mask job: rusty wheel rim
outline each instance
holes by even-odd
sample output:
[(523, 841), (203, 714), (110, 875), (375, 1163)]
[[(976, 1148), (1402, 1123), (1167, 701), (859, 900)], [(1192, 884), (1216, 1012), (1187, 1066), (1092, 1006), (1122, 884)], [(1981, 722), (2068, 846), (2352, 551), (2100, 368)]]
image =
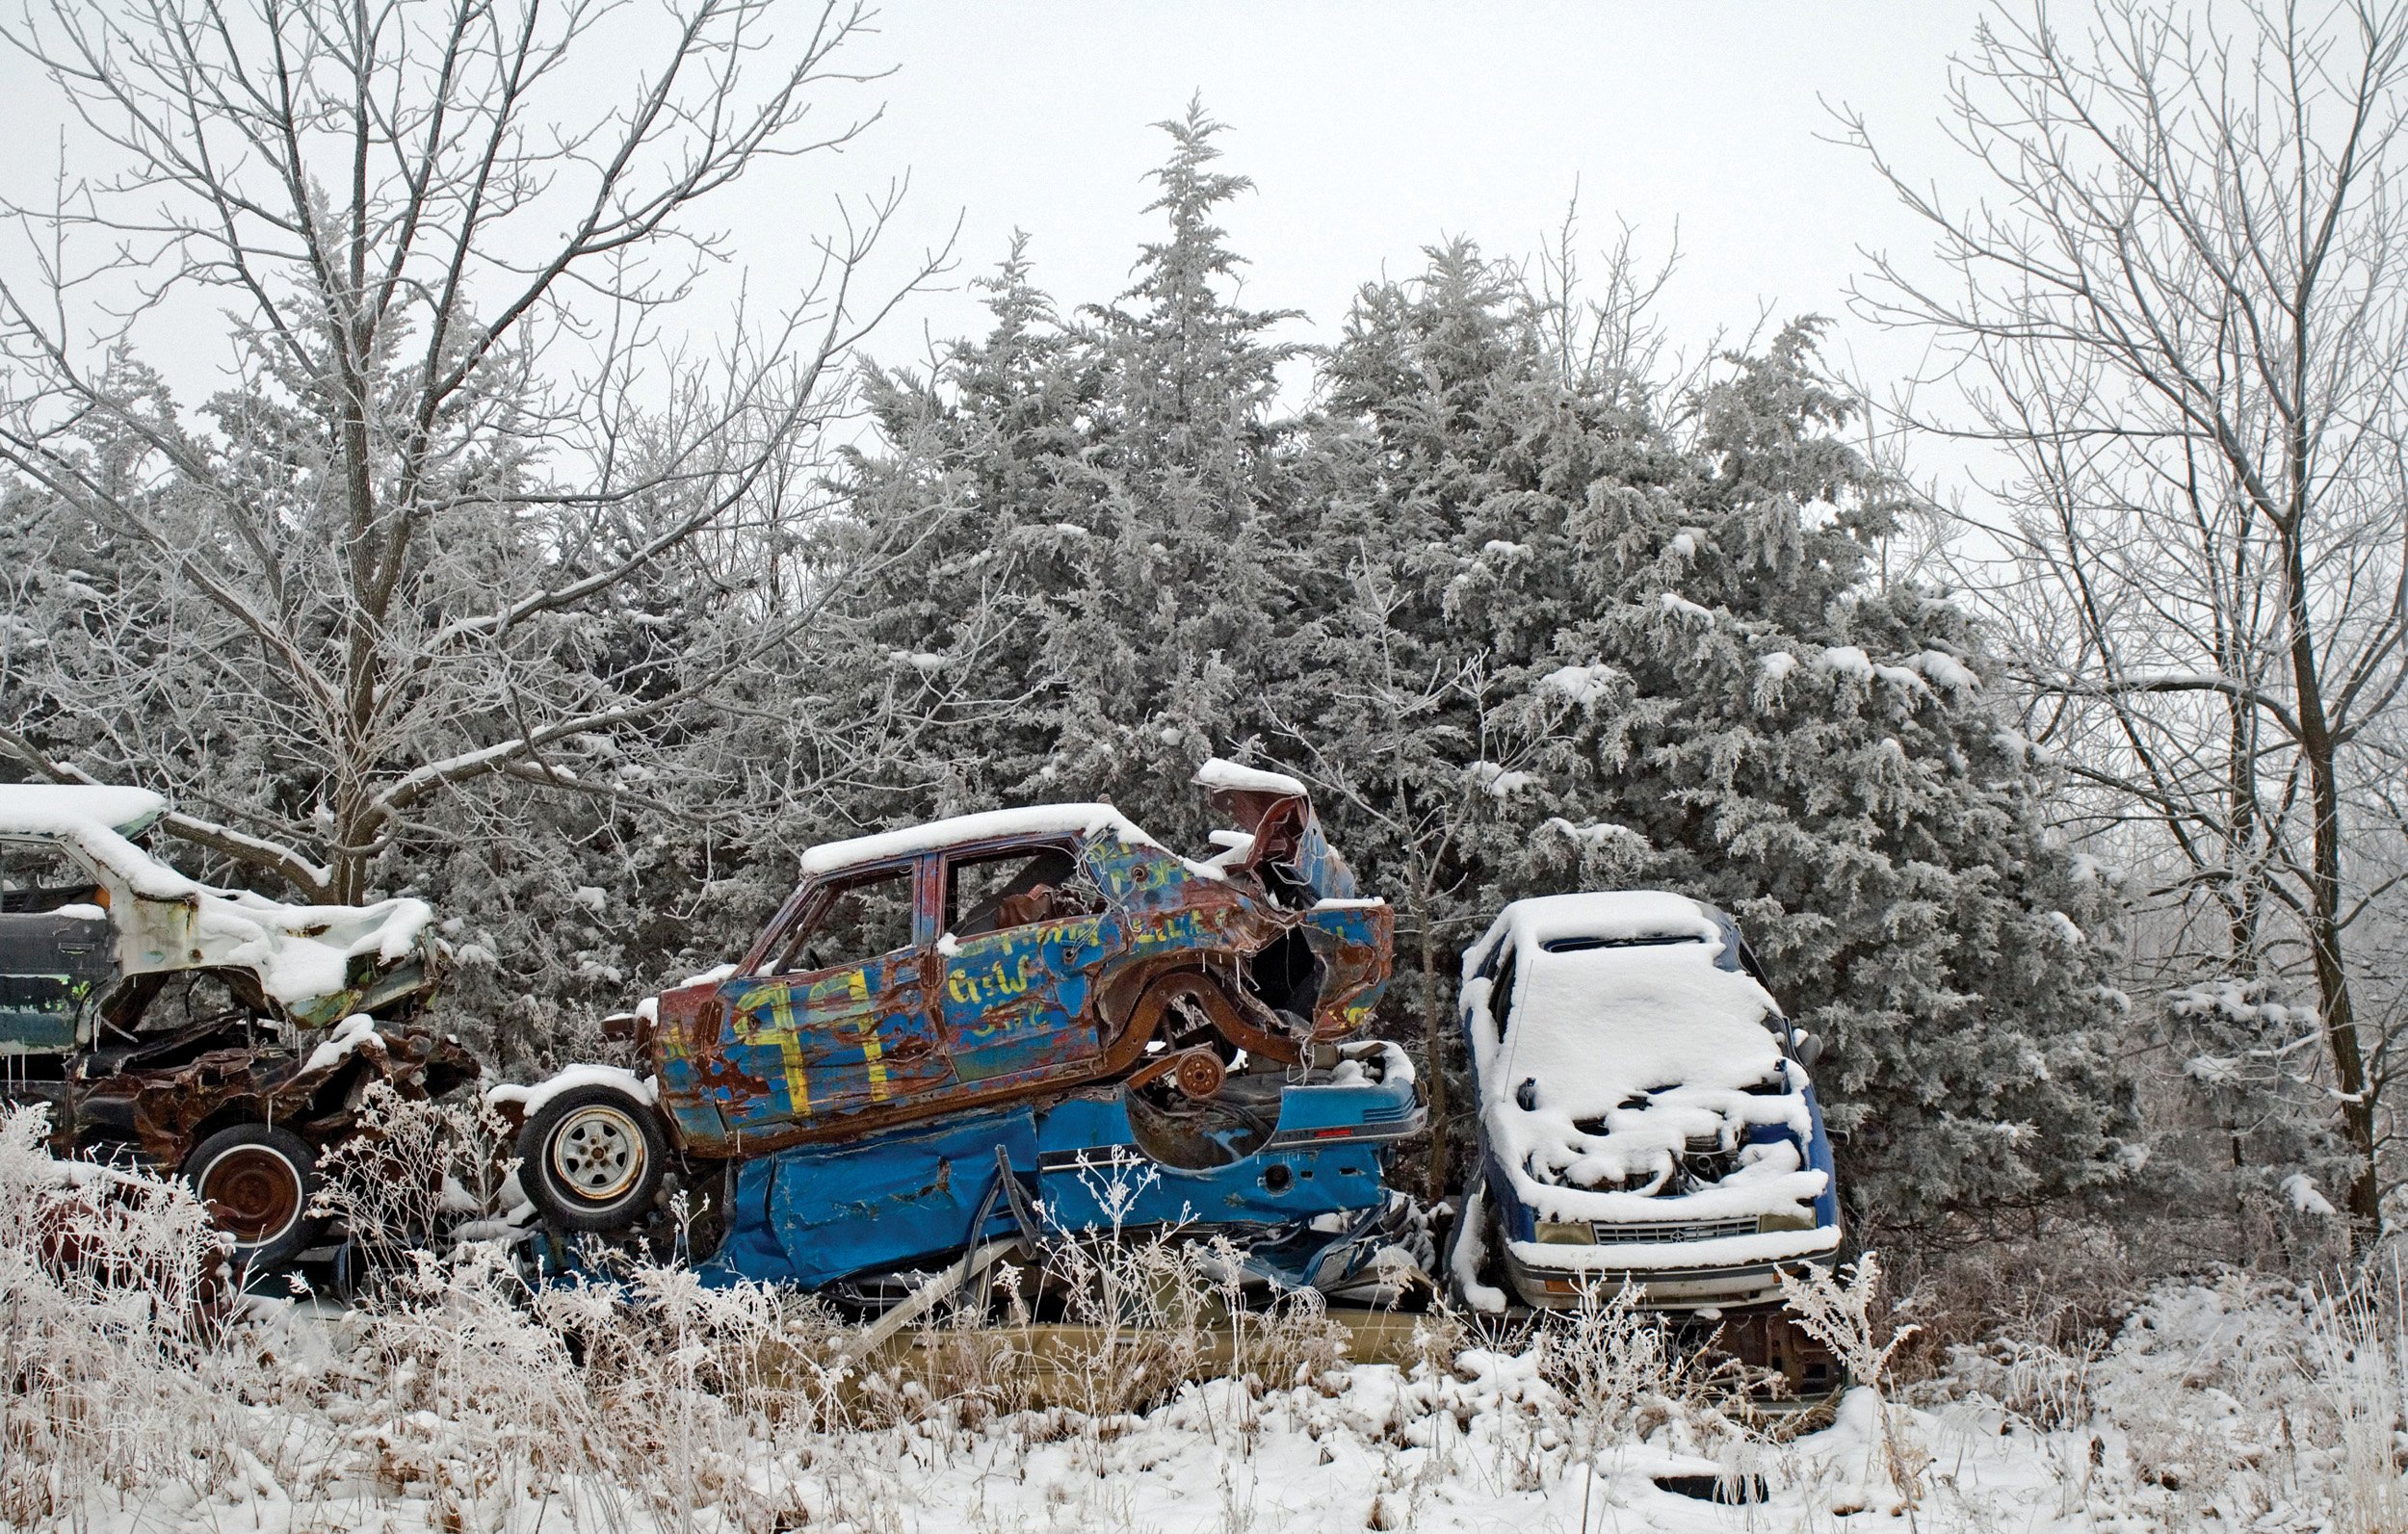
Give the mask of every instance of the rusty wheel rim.
[(288, 1158), (270, 1147), (241, 1146), (222, 1153), (209, 1163), (197, 1181), (197, 1189), (217, 1222), (246, 1246), (263, 1246), (287, 1234), (301, 1217), (305, 1194), (301, 1174)]
[(644, 1140), (627, 1111), (600, 1104), (579, 1108), (564, 1119), (552, 1137), (549, 1158), (556, 1180), (583, 1201), (605, 1205), (625, 1194), (643, 1175), (645, 1157)]

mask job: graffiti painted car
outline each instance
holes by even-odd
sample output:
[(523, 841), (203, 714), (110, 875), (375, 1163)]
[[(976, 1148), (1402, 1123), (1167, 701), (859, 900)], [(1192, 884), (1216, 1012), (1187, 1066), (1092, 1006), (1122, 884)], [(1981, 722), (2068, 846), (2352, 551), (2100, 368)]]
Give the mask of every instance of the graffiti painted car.
[(144, 790), (113, 786), (0, 784), (0, 1099), (48, 1107), (55, 1150), (181, 1169), (253, 1265), (275, 1264), (306, 1250), (320, 1231), (309, 1211), (319, 1152), (350, 1131), (365, 1085), (385, 1080), (406, 1096), (437, 1096), (477, 1077), (479, 1064), (457, 1041), (410, 1021), (434, 980), (424, 902), (402, 898), (366, 906), (296, 906), (201, 885), (158, 863), (133, 841), (165, 813), (165, 800)]
[(1808, 1073), (1819, 1045), (1785, 1019), (1735, 921), (1719, 910), (1677, 894), (1616, 892), (1538, 897), (1510, 903), (1465, 956), (1459, 1012), (1478, 1098), (1479, 1153), (1449, 1263), (1453, 1289), (1476, 1310), (1575, 1307), (1587, 1290), (1636, 1288), (1637, 1303), (1655, 1312), (1706, 1313), (1742, 1361), (1775, 1368), (1804, 1391), (1835, 1381), (1828, 1355), (1782, 1318), (1779, 1272), (1832, 1258), (1842, 1239), (1832, 1152)]
[[(928, 1230), (959, 1246), (1002, 1161), (1032, 1180), (1062, 1157), (1135, 1147), (1160, 1179), (1218, 1179), (1180, 1194), (1269, 1226), (1386, 1205), (1374, 1147), (1420, 1128), (1411, 1072), (1336, 1044), (1364, 1026), (1388, 978), (1392, 917), (1382, 901), (1362, 898), (1295, 779), (1214, 761), (1197, 777), (1215, 807), (1235, 824), (1209, 861), (1176, 856), (1107, 804), (1065, 804), (965, 816), (812, 848), (799, 886), (739, 961), (661, 995), (639, 1015), (637, 1045), (650, 1079), (590, 1078), (521, 1102), (521, 1184), (558, 1230), (624, 1230), (652, 1207), (668, 1157), (728, 1164), (729, 1257), (745, 1270), (813, 1284), (929, 1255)], [(1362, 1148), (1348, 1169), (1306, 1173), (1286, 1157), (1300, 1133)], [(1340, 1124), (1315, 1118), (1351, 1102)]]

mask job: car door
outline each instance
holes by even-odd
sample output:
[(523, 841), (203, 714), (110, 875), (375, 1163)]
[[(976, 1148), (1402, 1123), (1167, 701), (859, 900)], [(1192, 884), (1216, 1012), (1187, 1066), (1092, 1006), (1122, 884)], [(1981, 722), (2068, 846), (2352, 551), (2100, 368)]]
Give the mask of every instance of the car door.
[(792, 928), (773, 941), (769, 957), (752, 973), (721, 983), (727, 1017), (724, 1050), (733, 1074), (764, 1083), (762, 1093), (722, 1096), (720, 1108), (729, 1132), (762, 1132), (904, 1104), (941, 1090), (952, 1078), (952, 1064), (939, 1044), (929, 1001), (932, 937), (918, 919), (924, 858), (833, 876), (801, 907)]
[(107, 896), (92, 871), (63, 845), (50, 840), (0, 839), (0, 1054), (64, 1054), (78, 1046), (90, 1002), (117, 975), (116, 933), (104, 905)]
[(939, 1012), (956, 1074), (966, 1085), (1084, 1077), (1103, 1051), (1092, 993), (1104, 963), (1119, 947), (1120, 924), (1111, 918), (1103, 895), (1080, 863), (1075, 843), (1049, 839), (953, 849), (942, 858), (943, 987)]

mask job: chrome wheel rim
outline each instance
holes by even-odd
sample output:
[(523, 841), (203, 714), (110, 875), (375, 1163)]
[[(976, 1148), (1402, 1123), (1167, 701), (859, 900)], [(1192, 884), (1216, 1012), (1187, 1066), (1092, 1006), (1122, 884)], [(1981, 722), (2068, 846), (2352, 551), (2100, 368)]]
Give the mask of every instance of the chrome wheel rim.
[(642, 1136), (629, 1113), (616, 1107), (595, 1104), (576, 1110), (563, 1119), (551, 1138), (549, 1160), (557, 1182), (584, 1201), (606, 1205), (629, 1191), (642, 1176), (646, 1153)]

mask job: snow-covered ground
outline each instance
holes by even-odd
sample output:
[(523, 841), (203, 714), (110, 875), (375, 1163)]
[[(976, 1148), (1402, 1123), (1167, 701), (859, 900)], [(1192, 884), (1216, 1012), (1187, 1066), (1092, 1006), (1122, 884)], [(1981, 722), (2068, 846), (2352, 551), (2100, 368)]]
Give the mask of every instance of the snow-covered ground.
[[(145, 1178), (76, 1175), (46, 1156), (24, 1114), (0, 1121), (0, 1521), (107, 1534), (152, 1530), (2396, 1530), (2408, 1524), (2399, 1455), (2408, 1385), (2395, 1313), (2240, 1275), (2170, 1284), (2150, 1294), (2115, 1339), (2074, 1350), (2010, 1338), (1953, 1352), (1939, 1378), (1852, 1391), (1819, 1433), (1736, 1419), (1629, 1312), (1603, 1306), (1501, 1346), (1442, 1316), (1423, 1324), (1407, 1365), (1349, 1363), (1332, 1327), (1309, 1309), (1249, 1320), (1235, 1376), (1184, 1384), (1201, 1339), (1191, 1329), (1106, 1332), (1041, 1360), (995, 1326), (930, 1330), (894, 1363), (848, 1364), (851, 1331), (812, 1304), (760, 1289), (705, 1290), (678, 1268), (645, 1269), (624, 1289), (523, 1287), (494, 1246), (405, 1274), (372, 1306), (251, 1302), (226, 1326), (205, 1281), (207, 1235), (190, 1196)], [(1200, 1273), (1155, 1254), (1100, 1281), (1116, 1300), (1195, 1319), (1163, 1295)], [(1894, 1317), (1862, 1305), (1861, 1345), (1878, 1352)], [(1728, 1506), (1683, 1494), (1718, 1485), (1762, 1495)], [(1829, 1291), (1834, 1314), (1865, 1296)]]
[[(1471, 1349), (1447, 1365), (1342, 1367), (1308, 1385), (1268, 1391), (1226, 1379), (1183, 1389), (1165, 1405), (1139, 1416), (982, 1412), (975, 1401), (923, 1402), (904, 1420), (851, 1427), (759, 1417), (741, 1426), (698, 1402), (657, 1416), (653, 1440), (608, 1474), (546, 1415), (513, 1420), (507, 1407), (524, 1389), (493, 1381), (490, 1400), (437, 1405), (443, 1389), (397, 1357), (336, 1356), (343, 1324), (302, 1323), (276, 1345), (290, 1393), (276, 1401), (218, 1400), (184, 1469), (160, 1465), (137, 1486), (94, 1478), (66, 1495), (47, 1523), (99, 1531), (201, 1527), (229, 1530), (613, 1529), (1717, 1530), (1893, 1526), (1970, 1530), (2398, 1528), (2338, 1515), (2346, 1424), (2317, 1403), (2316, 1383), (2287, 1365), (2260, 1369), (2304, 1340), (2299, 1310), (2235, 1283), (2161, 1293), (2104, 1359), (1994, 1378), (2015, 1400), (1959, 1380), (1924, 1406), (1887, 1406), (1869, 1389), (1849, 1393), (1833, 1427), (1787, 1443), (1719, 1430), (1678, 1403), (1637, 1397), (1613, 1420), (1591, 1416), (1546, 1370), (1544, 1349), (1509, 1356)], [(1670, 1477), (1762, 1478), (1766, 1501), (1722, 1507), (1659, 1485)], [(572, 1414), (598, 1431), (611, 1408), (596, 1401)], [(2055, 1421), (2087, 1390), (2091, 1416)], [(2386, 1495), (2395, 1518), (2402, 1503), (2395, 1470)]]

